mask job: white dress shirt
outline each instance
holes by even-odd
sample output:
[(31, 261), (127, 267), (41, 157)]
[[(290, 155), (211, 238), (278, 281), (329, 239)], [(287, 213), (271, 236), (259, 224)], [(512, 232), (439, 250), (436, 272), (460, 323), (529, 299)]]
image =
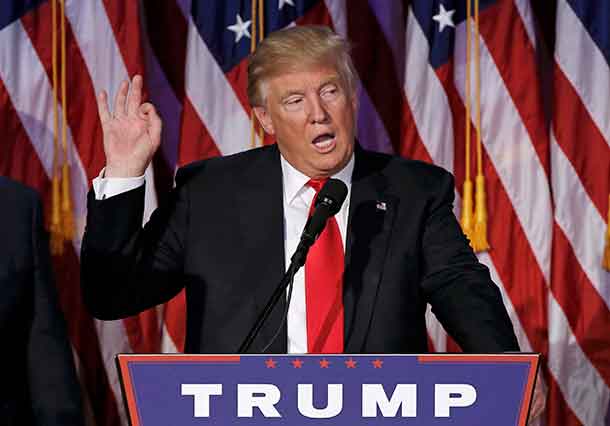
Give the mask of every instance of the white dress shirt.
[[(283, 182), (284, 238), (285, 264), (287, 269), (290, 263), (290, 259), (298, 244), (309, 213), (311, 203), (315, 195), (315, 190), (306, 185), (310, 178), (296, 169), (281, 156), (281, 163)], [(294, 277), (293, 291), (287, 321), (288, 353), (307, 353), (307, 333), (306, 310), (305, 281), (305, 269), (303, 266)], [(93, 188), (96, 200), (102, 200), (139, 187), (145, 183), (144, 175), (132, 178), (104, 178), (104, 169), (93, 181)], [(335, 217), (339, 228), (344, 249), (345, 247), (352, 177), (354, 165), (354, 155), (344, 168), (332, 177), (343, 181), (348, 189), (347, 197), (340, 210)]]
[[(309, 214), (310, 207), (316, 192), (312, 187), (306, 185), (310, 178), (291, 166), (285, 159), (281, 157), (283, 182), (284, 232), (284, 238), (285, 264), (287, 269), (290, 263), (290, 258), (296, 249)], [(288, 353), (307, 353), (307, 335), (305, 283), (305, 268), (303, 267), (295, 275), (291, 302), (288, 310), (287, 327), (288, 343), (287, 347)], [(343, 181), (348, 189), (347, 197), (340, 210), (335, 217), (340, 231), (343, 247), (345, 248), (352, 175), (354, 164), (354, 155), (345, 167), (333, 177)]]

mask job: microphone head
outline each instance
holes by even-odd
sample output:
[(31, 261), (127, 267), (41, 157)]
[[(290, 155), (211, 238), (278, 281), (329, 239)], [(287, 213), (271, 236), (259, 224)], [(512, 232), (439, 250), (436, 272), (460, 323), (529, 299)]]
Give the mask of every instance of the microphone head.
[(340, 209), (347, 195), (347, 186), (339, 179), (330, 178), (321, 189), (316, 199), (315, 207), (322, 203), (328, 207), (329, 211), (329, 216), (335, 215)]
[(329, 218), (335, 215), (340, 209), (347, 195), (348, 190), (345, 184), (341, 181), (337, 179), (329, 179), (320, 190), (317, 196), (312, 215), (309, 218), (302, 233), (300, 242), (293, 256), (291, 265), (296, 265), (295, 271), (304, 264), (309, 248), (315, 241), (323, 230)]

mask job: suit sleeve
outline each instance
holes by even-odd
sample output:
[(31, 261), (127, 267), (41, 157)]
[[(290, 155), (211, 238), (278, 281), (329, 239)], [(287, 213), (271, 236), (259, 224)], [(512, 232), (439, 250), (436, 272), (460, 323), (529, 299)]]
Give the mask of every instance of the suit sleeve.
[(73, 357), (67, 334), (65, 321), (59, 307), (52, 278), (47, 238), (42, 226), (41, 207), (37, 198), (33, 209), (32, 232), (32, 246), (34, 251), (33, 312), (32, 324), (28, 338), (27, 356), (29, 389), (30, 389), (33, 415), (37, 425), (50, 425), (77, 426), (84, 425), (79, 385), (77, 381)]
[(87, 222), (81, 253), (81, 284), (84, 302), (91, 314), (100, 319), (109, 320), (130, 316), (169, 300), (184, 287), (182, 275), (186, 233), (188, 224), (188, 197), (185, 187), (179, 187), (171, 192), (167, 202), (157, 208), (144, 228), (142, 227), (145, 185), (104, 200), (96, 200), (92, 190), (88, 196), (88, 207)]
[(443, 170), (438, 189), (429, 204), (428, 213), (422, 242), (424, 255), (422, 288), (434, 313), (444, 327), (465, 352), (490, 353), (508, 351), (518, 351), (519, 347), (499, 290), (491, 279), (488, 269), (480, 263), (474, 254), (456, 219), (452, 209), (454, 197), (454, 183), (451, 175)]

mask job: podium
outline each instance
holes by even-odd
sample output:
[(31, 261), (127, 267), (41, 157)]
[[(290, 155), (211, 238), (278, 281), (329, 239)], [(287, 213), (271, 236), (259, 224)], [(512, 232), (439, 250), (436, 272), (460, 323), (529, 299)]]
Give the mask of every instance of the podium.
[(539, 354), (515, 354), (493, 355), (436, 354), (422, 355), (181, 355), (177, 354), (149, 355), (121, 354), (116, 357), (131, 426), (206, 425), (331, 425), (461, 425), (526, 426), (539, 360)]

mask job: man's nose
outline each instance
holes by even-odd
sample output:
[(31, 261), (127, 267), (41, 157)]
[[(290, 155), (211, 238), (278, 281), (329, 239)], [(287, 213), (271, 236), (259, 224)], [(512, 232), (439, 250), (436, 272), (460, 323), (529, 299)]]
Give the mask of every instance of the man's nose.
[(309, 110), (309, 119), (311, 123), (323, 123), (328, 121), (329, 117), (325, 104), (319, 96), (311, 96), (308, 102)]

